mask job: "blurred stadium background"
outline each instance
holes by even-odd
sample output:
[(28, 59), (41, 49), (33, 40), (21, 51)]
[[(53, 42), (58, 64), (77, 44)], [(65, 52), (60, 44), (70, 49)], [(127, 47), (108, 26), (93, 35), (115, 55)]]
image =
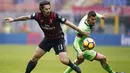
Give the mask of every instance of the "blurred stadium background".
[[(108, 18), (104, 20), (100, 19), (98, 19), (96, 25), (93, 29), (93, 33), (92, 33), (91, 37), (93, 37), (96, 42), (96, 45), (95, 50), (101, 53), (102, 53), (108, 57), (108, 61), (113, 68), (117, 71), (123, 71), (126, 73), (130, 73), (130, 58), (129, 60), (130, 54), (130, 0), (50, 0), (52, 5), (52, 9), (68, 19), (77, 25), (82, 17), (83, 16), (89, 11), (92, 10), (96, 11), (96, 12), (101, 14), (106, 13), (108, 13)], [(36, 47), (35, 45), (37, 45), (41, 40), (44, 36), (44, 35), (36, 22), (31, 20), (29, 21), (18, 22), (10, 23), (6, 23), (4, 22), (4, 18), (8, 17), (12, 17), (14, 18), (22, 15), (26, 15), (31, 14), (38, 11), (38, 3), (42, 0), (0, 0), (0, 51), (1, 58), (0, 59), (0, 73), (23, 73), (27, 63)], [(59, 62), (58, 58), (53, 56), (55, 54), (53, 53), (49, 53), (51, 54), (47, 54), (44, 60), (39, 60), (42, 61), (38, 67), (37, 65), (37, 69), (32, 72), (35, 73), (39, 73), (43, 72), (48, 73), (57, 73), (57, 71), (61, 73), (65, 70), (66, 66), (64, 66)], [(63, 26), (63, 30), (64, 30), (67, 37), (67, 43), (68, 47), (69, 57), (73, 60), (76, 58), (75, 53), (72, 47), (73, 40), (75, 35), (74, 30), (70, 29), (65, 26)], [(83, 73), (105, 73), (105, 71), (100, 67), (99, 63), (95, 62), (86, 63), (85, 61), (85, 63), (81, 65), (81, 67), (83, 71)], [(48, 63), (48, 65), (44, 65)], [(60, 70), (57, 68), (61, 68)]]

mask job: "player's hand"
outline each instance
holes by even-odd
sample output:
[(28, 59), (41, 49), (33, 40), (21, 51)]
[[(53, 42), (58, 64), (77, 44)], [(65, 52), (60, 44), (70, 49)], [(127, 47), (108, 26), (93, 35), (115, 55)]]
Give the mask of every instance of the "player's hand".
[(13, 22), (13, 18), (12, 18), (8, 17), (10, 18), (5, 18), (5, 22)]
[(105, 13), (102, 15), (102, 19), (104, 19), (108, 17), (108, 15), (109, 14)]
[(78, 57), (81, 59), (83, 59), (83, 53), (85, 52), (79, 52)]

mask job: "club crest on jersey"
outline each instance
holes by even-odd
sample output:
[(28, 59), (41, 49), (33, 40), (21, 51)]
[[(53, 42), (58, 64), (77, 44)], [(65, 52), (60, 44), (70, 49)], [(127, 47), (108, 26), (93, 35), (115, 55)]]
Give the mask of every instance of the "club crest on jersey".
[(40, 21), (43, 22), (43, 20)]
[(50, 24), (52, 24), (52, 19), (49, 20)]

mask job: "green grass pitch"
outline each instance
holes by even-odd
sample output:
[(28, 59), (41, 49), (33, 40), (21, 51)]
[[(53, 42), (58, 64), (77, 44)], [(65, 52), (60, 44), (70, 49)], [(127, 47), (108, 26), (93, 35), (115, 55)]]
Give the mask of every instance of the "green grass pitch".
[[(26, 66), (37, 46), (17, 45), (0, 45), (0, 73), (24, 73), (25, 71)], [(97, 46), (93, 49), (103, 54), (107, 57), (108, 61), (108, 62), (113, 69), (113, 70), (121, 72), (122, 71), (124, 71), (126, 73), (130, 73), (130, 47), (123, 47), (117, 46), (119, 47), (113, 46)], [(45, 54), (39, 61), (37, 66), (36, 67), (32, 72), (33, 73), (63, 73), (63, 71), (68, 67), (64, 65), (59, 61), (58, 55), (57, 57), (52, 49), (50, 52)], [(82, 73), (107, 73), (100, 65), (100, 63), (96, 61), (90, 62), (86, 60), (83, 64), (80, 65), (80, 67), (82, 71)], [(76, 57), (74, 49), (73, 50), (72, 46), (68, 46), (67, 48), (68, 52), (68, 56), (73, 62), (75, 58), (76, 60)], [(71, 73), (75, 73), (74, 71)]]

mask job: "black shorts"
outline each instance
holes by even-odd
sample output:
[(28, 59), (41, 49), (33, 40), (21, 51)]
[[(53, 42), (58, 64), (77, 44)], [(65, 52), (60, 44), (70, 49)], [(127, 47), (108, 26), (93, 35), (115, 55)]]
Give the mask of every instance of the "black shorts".
[(39, 45), (39, 47), (45, 51), (49, 52), (51, 49), (52, 47), (54, 50), (56, 55), (60, 53), (61, 52), (66, 52), (65, 41), (64, 39), (57, 39), (51, 40), (47, 39), (43, 39)]

